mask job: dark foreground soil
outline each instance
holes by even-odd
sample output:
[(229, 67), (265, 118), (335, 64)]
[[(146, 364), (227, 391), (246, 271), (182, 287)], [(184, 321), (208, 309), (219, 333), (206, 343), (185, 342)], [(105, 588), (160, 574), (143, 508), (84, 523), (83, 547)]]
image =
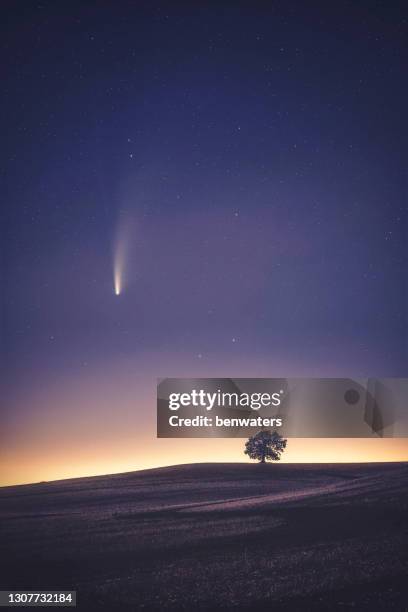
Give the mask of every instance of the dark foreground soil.
[(110, 476), (89, 478), (4, 488), (0, 489), (1, 555), (0, 589), (77, 590), (78, 609), (135, 610), (306, 610), (408, 610), (408, 464), (313, 465), (197, 464)]

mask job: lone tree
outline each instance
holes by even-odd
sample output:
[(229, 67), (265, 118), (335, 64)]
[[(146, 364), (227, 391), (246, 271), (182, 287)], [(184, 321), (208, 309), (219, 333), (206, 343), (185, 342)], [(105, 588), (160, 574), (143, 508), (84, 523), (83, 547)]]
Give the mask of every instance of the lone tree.
[(252, 459), (257, 460), (262, 463), (269, 461), (279, 461), (281, 455), (286, 448), (287, 440), (280, 436), (277, 432), (273, 432), (265, 430), (261, 430), (253, 436), (249, 438), (245, 445), (245, 449), (244, 453), (248, 455)]

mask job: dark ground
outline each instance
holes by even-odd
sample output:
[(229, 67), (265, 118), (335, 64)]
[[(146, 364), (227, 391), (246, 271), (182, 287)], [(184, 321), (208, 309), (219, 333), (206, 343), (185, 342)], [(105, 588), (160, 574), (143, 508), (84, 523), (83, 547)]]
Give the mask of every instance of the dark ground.
[(79, 609), (139, 609), (210, 610), (237, 608), (251, 610), (408, 610), (408, 464), (312, 465), (196, 464), (109, 476), (0, 488), (1, 546), (1, 589), (77, 590)]

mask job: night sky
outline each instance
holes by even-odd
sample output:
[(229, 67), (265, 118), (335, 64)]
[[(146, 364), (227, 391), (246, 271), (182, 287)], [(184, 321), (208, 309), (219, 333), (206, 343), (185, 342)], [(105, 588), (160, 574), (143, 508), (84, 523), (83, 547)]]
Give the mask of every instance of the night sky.
[[(176, 462), (181, 445), (155, 439), (155, 378), (162, 376), (405, 376), (407, 371), (407, 54), (407, 17), (403, 2), (200, 2), (196, 3), (88, 2), (2, 2), (2, 231), (2, 366), (4, 482), (23, 482), (67, 475), (100, 473)], [(220, 442), (205, 441), (201, 451), (217, 461)], [(241, 447), (229, 446), (225, 457), (243, 459)], [(195, 461), (196, 451), (185, 442), (183, 460)], [(115, 268), (120, 274), (121, 295), (115, 295)]]

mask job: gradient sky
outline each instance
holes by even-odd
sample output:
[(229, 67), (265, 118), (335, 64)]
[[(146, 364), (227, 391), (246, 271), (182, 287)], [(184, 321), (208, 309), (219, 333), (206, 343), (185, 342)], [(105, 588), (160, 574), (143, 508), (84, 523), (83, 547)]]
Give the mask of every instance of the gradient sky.
[[(2, 3), (3, 101), (1, 153), (3, 171), (1, 237), (3, 281), (1, 295), (2, 483), (23, 482), (198, 460), (243, 460), (241, 442), (155, 440), (155, 378), (165, 376), (407, 376), (407, 208), (406, 193), (407, 23), (404, 3), (246, 2), (152, 3), (124, 2)], [(290, 441), (286, 460), (408, 459), (408, 441), (366, 441), (361, 445), (354, 441)], [(125, 252), (122, 295), (114, 295), (114, 257)]]

